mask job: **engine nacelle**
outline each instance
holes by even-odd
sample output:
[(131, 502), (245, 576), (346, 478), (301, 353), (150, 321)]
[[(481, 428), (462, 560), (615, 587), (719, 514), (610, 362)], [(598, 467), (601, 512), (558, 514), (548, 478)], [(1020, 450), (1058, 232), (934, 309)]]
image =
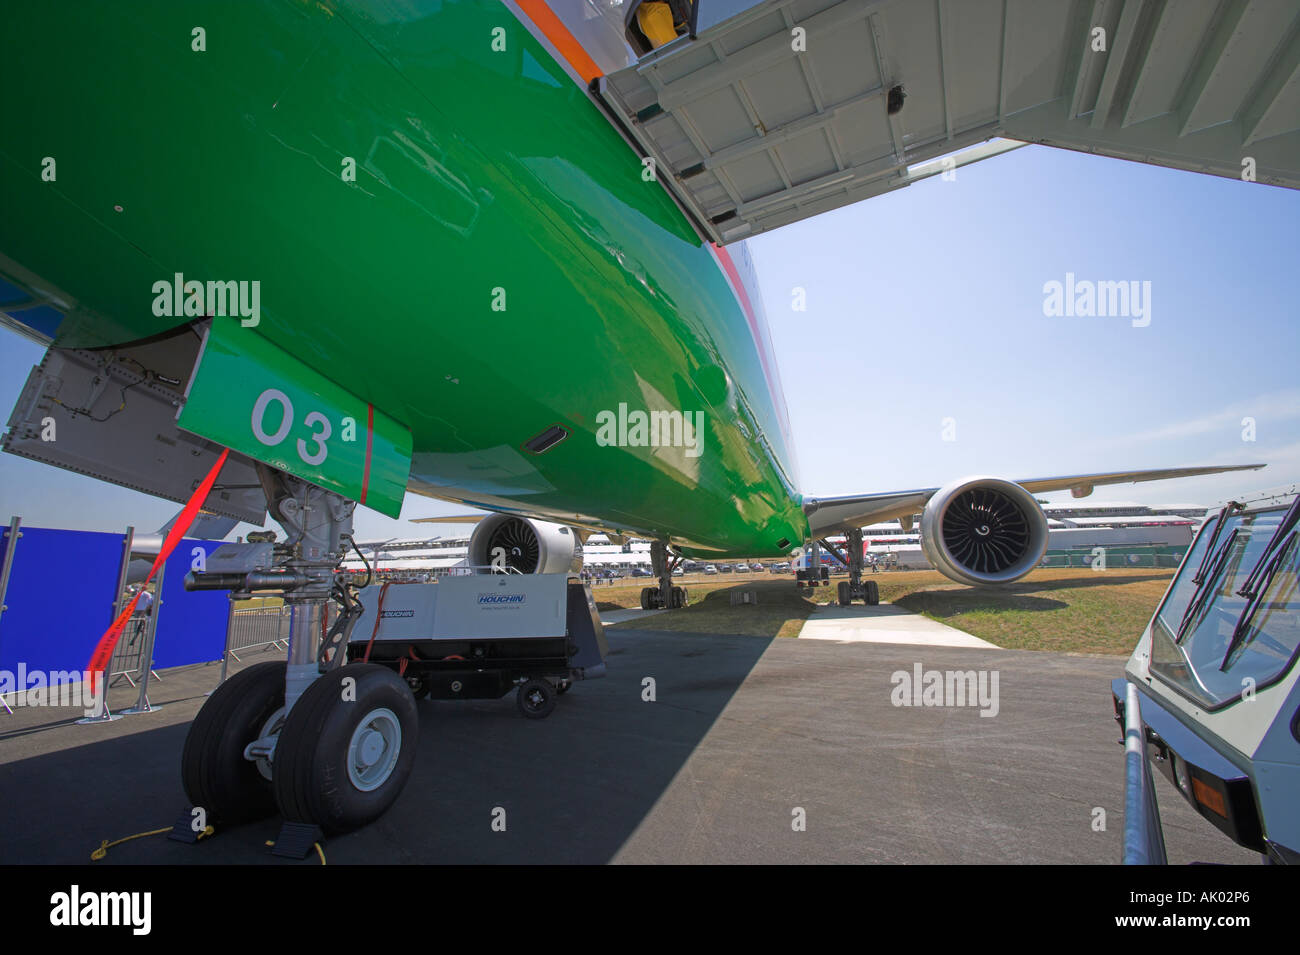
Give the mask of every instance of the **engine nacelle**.
[(944, 486), (931, 497), (922, 513), (920, 532), (922, 549), (933, 567), (956, 582), (975, 585), (1006, 584), (1022, 578), (1038, 565), (1047, 547), (1048, 533), (1047, 520), (1039, 505), (1026, 490), (1013, 482), (991, 477), (967, 477)]
[(581, 570), (583, 559), (582, 545), (575, 531), (569, 526), (499, 513), (488, 516), (478, 522), (471, 536), (468, 551), (468, 563), (482, 572), (557, 573), (575, 573)]

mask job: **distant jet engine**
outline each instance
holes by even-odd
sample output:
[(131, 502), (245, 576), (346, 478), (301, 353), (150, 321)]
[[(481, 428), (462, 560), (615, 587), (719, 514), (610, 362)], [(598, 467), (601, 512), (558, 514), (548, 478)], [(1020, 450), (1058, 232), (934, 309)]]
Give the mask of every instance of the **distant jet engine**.
[(944, 486), (930, 498), (922, 514), (920, 529), (922, 549), (933, 567), (956, 582), (973, 585), (1006, 584), (1022, 578), (1038, 565), (1046, 549), (1048, 536), (1047, 520), (1040, 507), (1030, 494), (1017, 484), (993, 477), (967, 477)]
[(581, 570), (583, 560), (582, 545), (575, 531), (568, 526), (505, 514), (493, 514), (478, 522), (470, 538), (467, 562), (482, 572), (553, 573), (575, 573)]

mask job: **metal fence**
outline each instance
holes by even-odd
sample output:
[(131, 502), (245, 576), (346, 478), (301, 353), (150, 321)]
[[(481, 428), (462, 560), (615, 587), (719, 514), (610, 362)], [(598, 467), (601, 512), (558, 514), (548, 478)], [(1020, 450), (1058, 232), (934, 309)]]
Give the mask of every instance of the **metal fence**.
[(1039, 566), (1054, 568), (1081, 568), (1098, 567), (1097, 560), (1102, 557), (1105, 569), (1139, 568), (1156, 569), (1161, 568), (1172, 569), (1178, 567), (1186, 550), (1184, 547), (1134, 546), (1124, 547), (1094, 547), (1068, 550), (1048, 550)]
[[(286, 652), (290, 612), (288, 607), (281, 607), (234, 610), (231, 620), (228, 647), (229, 656), (240, 663), (246, 655), (258, 650), (273, 649)], [(140, 676), (141, 657), (147, 642), (147, 629), (149, 618), (143, 614), (136, 614), (127, 623), (113, 653), (110, 671), (110, 686), (119, 686), (124, 682), (136, 687)], [(151, 670), (151, 680), (162, 681), (156, 670)]]
[(111, 675), (110, 686), (120, 685), (123, 680), (134, 687), (139, 676), (141, 658), (146, 642), (146, 633), (149, 618), (144, 614), (138, 613), (129, 619), (114, 649), (109, 670)]
[(271, 608), (245, 609), (233, 611), (227, 650), (236, 661), (242, 661), (241, 653), (246, 654), (259, 649), (287, 650), (287, 640), (289, 629), (290, 608), (282, 606)]

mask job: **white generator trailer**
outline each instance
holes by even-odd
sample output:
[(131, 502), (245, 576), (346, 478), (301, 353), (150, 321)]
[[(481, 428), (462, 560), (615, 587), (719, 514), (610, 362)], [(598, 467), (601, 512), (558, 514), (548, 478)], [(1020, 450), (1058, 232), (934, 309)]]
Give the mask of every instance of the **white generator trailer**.
[(380, 664), (396, 670), (408, 683), (417, 699), (498, 699), (517, 687), (518, 708), (528, 718), (543, 718), (553, 711), (557, 697), (579, 680), (604, 676), (607, 644), (593, 599), (579, 578), (566, 574), (494, 574), (444, 576), (434, 583), (381, 583), (362, 588), (357, 596), (364, 609), (353, 624), (347, 646), (347, 661)]

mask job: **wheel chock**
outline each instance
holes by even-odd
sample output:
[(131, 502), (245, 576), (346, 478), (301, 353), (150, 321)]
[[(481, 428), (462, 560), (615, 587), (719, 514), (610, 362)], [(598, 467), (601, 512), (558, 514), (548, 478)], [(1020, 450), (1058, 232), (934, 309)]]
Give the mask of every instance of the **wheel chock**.
[(284, 821), (271, 851), (274, 856), (303, 860), (313, 851), (315, 844), (323, 840), (324, 834), (321, 828), (315, 824)]
[(168, 840), (191, 844), (197, 843), (205, 832), (204, 828), (194, 830), (195, 816), (193, 809), (187, 808), (179, 814), (167, 836)]

